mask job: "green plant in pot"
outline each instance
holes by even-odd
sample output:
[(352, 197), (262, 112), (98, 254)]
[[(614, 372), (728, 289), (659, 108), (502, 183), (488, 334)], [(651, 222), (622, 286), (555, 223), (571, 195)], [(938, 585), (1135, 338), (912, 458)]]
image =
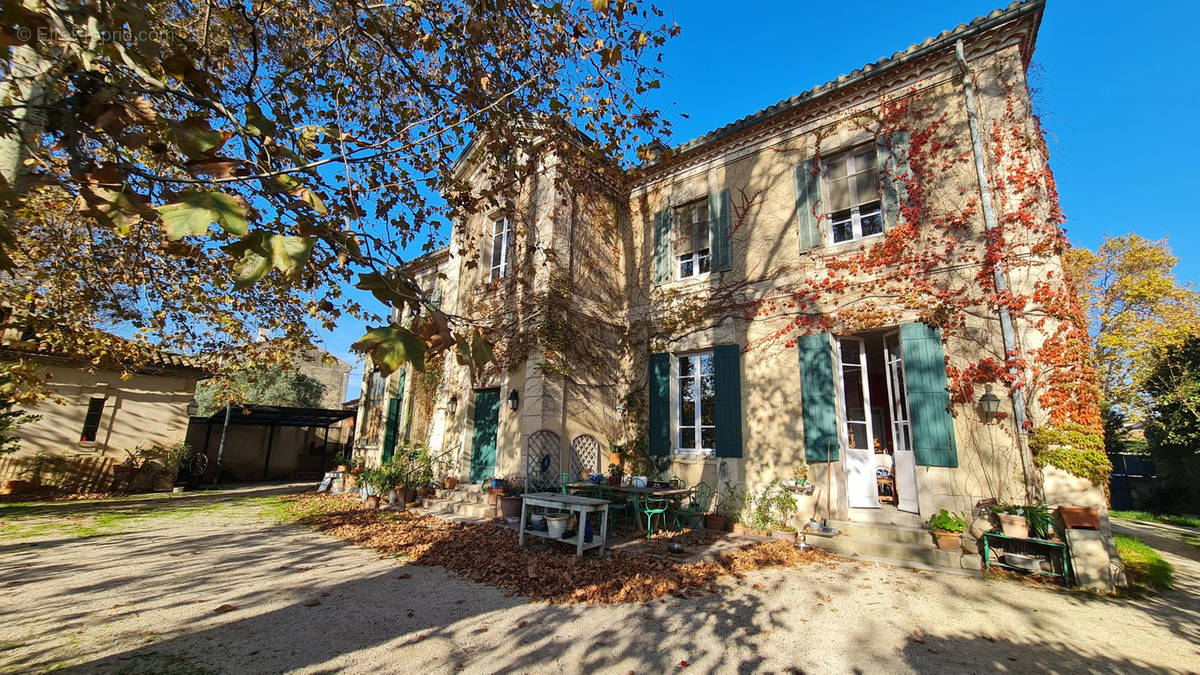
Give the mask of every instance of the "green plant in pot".
[(750, 496), (747, 523), (750, 527), (751, 533), (760, 536), (769, 536), (777, 524), (776, 509), (773, 498), (776, 485), (773, 483), (763, 488), (761, 492)]
[(519, 518), (521, 514), (522, 499), (521, 495), (525, 492), (525, 481), (523, 476), (517, 475), (509, 475), (504, 478), (503, 494), (498, 498), (497, 515), (506, 519)]
[(776, 518), (776, 525), (772, 530), (772, 536), (778, 539), (790, 541), (795, 541), (797, 537), (797, 530), (791, 523), (791, 517), (798, 511), (799, 507), (795, 494), (776, 483), (771, 484), (775, 491), (771, 497), (771, 502)]
[(929, 526), (934, 532), (937, 543), (939, 549), (949, 551), (959, 550), (961, 546), (961, 536), (967, 527), (966, 521), (957, 515), (942, 508), (939, 513), (933, 515), (928, 522)]
[(382, 497), (394, 488), (394, 473), (385, 466), (364, 470), (360, 477), (360, 482), (366, 494), (365, 500), (367, 507), (373, 509), (379, 507)]

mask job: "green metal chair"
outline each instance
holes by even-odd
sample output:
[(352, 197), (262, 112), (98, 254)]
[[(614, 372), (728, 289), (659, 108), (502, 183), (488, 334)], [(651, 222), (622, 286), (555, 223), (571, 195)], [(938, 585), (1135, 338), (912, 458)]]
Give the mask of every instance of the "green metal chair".
[(668, 508), (668, 500), (664, 498), (656, 498), (633, 493), (634, 505), (634, 509), (639, 518), (644, 515), (646, 519), (647, 540), (654, 533), (653, 526), (654, 516), (660, 516), (661, 529), (666, 529), (666, 515)]
[(700, 482), (689, 491), (689, 502), (681, 508), (672, 510), (673, 522), (676, 528), (690, 527), (695, 528), (697, 521), (702, 521), (712, 502), (713, 492), (711, 486), (704, 482)]
[(560, 482), (561, 490), (562, 494), (569, 494), (568, 484), (572, 482), (571, 474), (564, 472), (560, 474)]
[(625, 522), (632, 526), (636, 524), (633, 515), (632, 505), (623, 499), (623, 495), (612, 490), (605, 486), (595, 486), (600, 494), (599, 498), (609, 501), (609, 530), (611, 531), (614, 522), (617, 517), (623, 518)]

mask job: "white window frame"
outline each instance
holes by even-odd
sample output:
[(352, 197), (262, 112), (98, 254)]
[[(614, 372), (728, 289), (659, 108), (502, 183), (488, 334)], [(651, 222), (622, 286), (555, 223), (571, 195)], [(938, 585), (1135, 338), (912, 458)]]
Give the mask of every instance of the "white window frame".
[[(859, 195), (857, 181), (848, 181), (850, 205), (850, 219), (834, 220), (835, 212), (822, 209), (825, 222), (825, 233), (830, 244), (839, 245), (883, 235), (885, 231), (882, 208), (882, 195), (878, 193), (871, 195)], [(855, 167), (855, 159), (863, 154), (863, 150), (871, 146), (858, 146), (830, 156), (830, 160), (844, 158), (847, 163), (847, 176), (854, 176), (866, 172)], [(822, 160), (820, 175), (822, 205), (832, 205), (830, 197), (830, 180), (827, 174), (828, 161)], [(880, 232), (863, 235), (862, 228), (863, 220), (872, 216), (880, 218)], [(850, 238), (840, 241), (835, 241), (835, 226), (848, 221), (851, 225), (852, 233)], [(879, 171), (877, 156), (872, 152), (872, 164), (877, 176), (877, 184), (881, 184), (883, 177)], [(873, 205), (869, 210), (862, 207)]]
[[(701, 248), (685, 253), (676, 253), (672, 250), (673, 277), (677, 280), (697, 279), (707, 277), (711, 270), (711, 244)], [(671, 230), (670, 235), (673, 249), (674, 243), (680, 239), (678, 232), (682, 224), (679, 219), (681, 213), (691, 213), (691, 218), (692, 240), (695, 236), (695, 228), (701, 223), (694, 215), (700, 212), (704, 214), (703, 222), (707, 231), (711, 226), (708, 220), (708, 201), (706, 197), (677, 205), (671, 208)], [(690, 263), (692, 272), (686, 275), (682, 272), (684, 265)], [(706, 260), (709, 265), (709, 271), (700, 271), (701, 265)]]
[[(700, 374), (700, 357), (707, 356), (711, 359), (715, 358), (712, 350), (702, 350), (695, 352), (672, 354), (671, 363), (671, 421), (672, 443), (675, 454), (697, 456), (711, 456), (715, 454), (715, 448), (707, 448), (702, 445), (702, 430), (712, 428), (715, 446), (716, 424), (706, 425), (702, 424), (701, 377), (709, 377), (713, 379), (715, 400), (715, 390), (716, 364), (713, 360), (713, 374), (706, 376)], [(681, 406), (682, 394), (679, 361), (684, 358), (693, 359), (693, 371), (691, 387), (695, 397), (695, 406), (694, 417), (688, 425), (683, 424), (681, 418)], [(695, 442), (697, 447), (686, 448), (682, 446), (682, 432), (685, 427), (695, 429)]]
[[(491, 230), (490, 249), (488, 253), (489, 261), (489, 282), (495, 282), (506, 277), (508, 262), (508, 254), (510, 246), (511, 224), (508, 216), (502, 216), (491, 219)], [(500, 238), (499, 260), (497, 260), (496, 238)]]

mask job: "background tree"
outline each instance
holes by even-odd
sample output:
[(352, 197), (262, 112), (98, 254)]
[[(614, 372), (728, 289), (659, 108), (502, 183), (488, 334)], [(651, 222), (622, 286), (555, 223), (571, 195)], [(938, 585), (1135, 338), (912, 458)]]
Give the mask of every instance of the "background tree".
[(1165, 240), (1151, 241), (1133, 233), (1122, 236), (1107, 237), (1095, 253), (1084, 248), (1071, 249), (1064, 257), (1064, 263), (1079, 292), (1093, 337), (1104, 402), (1113, 412), (1136, 422), (1146, 415), (1146, 401), (1141, 391), (1156, 361), (1155, 351), (1177, 344), (1195, 331), (1200, 315), (1200, 294), (1189, 285), (1180, 283), (1173, 272), (1178, 261)]
[(320, 407), (326, 390), (325, 384), (308, 375), (275, 365), (239, 370), (228, 377), (215, 381), (202, 381), (197, 385), (195, 397), (200, 407), (200, 415), (210, 415), (223, 407), (226, 402), (295, 407)]
[[(513, 152), (534, 141), (553, 144), (567, 163), (584, 158), (603, 170), (667, 131), (656, 113), (641, 106), (642, 95), (659, 84), (655, 50), (676, 30), (652, 5), (628, 0), (594, 0), (590, 3), (447, 0), (348, 1), (51, 0), (3, 3), (0, 26), (7, 52), (0, 93), (0, 267), (9, 273), (0, 302), (46, 320), (37, 339), (136, 368), (144, 358), (145, 342), (190, 353), (227, 353), (230, 347), (249, 349), (246, 364), (280, 363), (313, 342), (313, 326), (333, 327), (343, 316), (383, 322), (344, 294), (353, 283), (394, 308), (409, 306), (420, 319), (411, 327), (385, 324), (359, 343), (384, 371), (459, 343), (474, 361), (487, 360), (488, 336), (440, 313), (396, 267), (406, 246), (434, 249), (446, 224), (468, 212), (499, 206), (508, 188), (531, 173), (534, 153)], [(456, 156), (472, 138), (483, 157), (494, 157), (489, 190), (471, 195), (454, 172)], [(104, 339), (97, 326), (133, 337), (129, 343)], [(264, 330), (276, 339), (245, 348)]]
[(1146, 426), (1146, 436), (1151, 454), (1160, 473), (1165, 475), (1170, 492), (1169, 501), (1172, 510), (1178, 512), (1194, 512), (1200, 508), (1200, 337), (1190, 337), (1179, 344), (1154, 349), (1154, 363), (1145, 383), (1145, 392), (1149, 400), (1149, 413)]

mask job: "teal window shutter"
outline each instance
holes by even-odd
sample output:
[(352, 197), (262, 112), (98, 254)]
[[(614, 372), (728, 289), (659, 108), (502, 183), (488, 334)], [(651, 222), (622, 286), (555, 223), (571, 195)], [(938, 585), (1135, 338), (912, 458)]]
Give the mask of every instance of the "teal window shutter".
[(671, 219), (669, 210), (665, 209), (656, 213), (654, 217), (653, 262), (653, 277), (655, 286), (669, 281), (671, 277), (671, 240), (670, 233)]
[(386, 419), (385, 421), (382, 454), (382, 461), (387, 462), (393, 455), (395, 450), (401, 405), (401, 398), (397, 396), (389, 399)]
[(807, 160), (794, 168), (796, 188), (796, 207), (799, 230), (800, 251), (804, 252), (820, 246), (821, 238), (817, 213), (820, 203), (820, 191), (819, 180), (813, 160)]
[(909, 404), (915, 458), (916, 464), (927, 466), (957, 467), (958, 463), (947, 381), (944, 351), (940, 331), (923, 323), (902, 324), (900, 331), (902, 354)]
[(802, 402), (802, 416), (804, 427), (805, 457), (808, 462), (836, 461), (839, 457), (839, 444), (837, 427), (836, 392), (832, 357), (831, 336), (827, 333), (803, 336), (798, 339)]
[(731, 269), (731, 237), (730, 214), (730, 190), (726, 188), (718, 192), (709, 194), (710, 264), (712, 271), (727, 271)]
[(713, 347), (716, 415), (715, 422), (715, 455), (719, 457), (728, 457), (739, 458), (743, 456), (742, 445), (742, 424), (740, 374), (740, 347), (736, 345), (721, 345)]
[(648, 372), (649, 402), (649, 451), (651, 455), (669, 455), (671, 448), (670, 415), (670, 355), (666, 353), (650, 354)]
[(877, 162), (880, 173), (881, 199), (881, 210), (883, 214), (885, 228), (889, 228), (899, 223), (900, 207), (907, 199), (907, 185), (904, 179), (909, 173), (908, 159), (909, 155), (910, 136), (908, 130), (897, 130), (889, 134), (880, 135), (876, 140), (876, 152)]

